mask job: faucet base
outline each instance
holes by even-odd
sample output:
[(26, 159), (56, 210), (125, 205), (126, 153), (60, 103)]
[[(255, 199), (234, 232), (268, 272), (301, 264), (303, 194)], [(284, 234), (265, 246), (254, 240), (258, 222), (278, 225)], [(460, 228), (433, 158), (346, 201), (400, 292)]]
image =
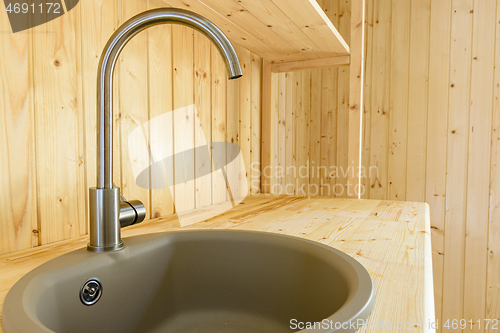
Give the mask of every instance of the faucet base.
[(122, 249), (124, 246), (124, 242), (122, 241), (121, 243), (108, 247), (92, 246), (89, 242), (87, 245), (87, 250), (91, 252), (99, 253), (103, 252), (114, 251)]
[(120, 213), (120, 190), (117, 186), (110, 189), (89, 188), (89, 218), (90, 222), (89, 226), (90, 240), (88, 247), (89, 251), (97, 252), (114, 251), (123, 248), (123, 242), (121, 238), (119, 217)]

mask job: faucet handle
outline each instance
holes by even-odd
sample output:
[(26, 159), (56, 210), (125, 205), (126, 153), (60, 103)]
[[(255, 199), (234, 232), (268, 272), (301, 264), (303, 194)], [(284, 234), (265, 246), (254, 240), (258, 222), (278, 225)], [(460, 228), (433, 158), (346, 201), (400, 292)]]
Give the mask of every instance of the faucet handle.
[(120, 210), (119, 219), (121, 228), (131, 225), (139, 223), (145, 220), (147, 212), (146, 208), (142, 202), (138, 200), (124, 201), (122, 200), (120, 203)]

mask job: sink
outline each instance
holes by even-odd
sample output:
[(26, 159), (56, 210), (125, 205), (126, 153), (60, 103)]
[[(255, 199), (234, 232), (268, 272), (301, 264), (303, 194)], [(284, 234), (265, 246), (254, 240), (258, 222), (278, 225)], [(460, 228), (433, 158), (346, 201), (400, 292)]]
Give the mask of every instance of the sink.
[[(352, 326), (339, 330), (340, 324), (367, 318), (373, 307), (374, 295), (371, 278), (361, 264), (342, 252), (320, 243), (296, 237), (264, 232), (233, 230), (184, 230), (125, 238), (125, 248), (117, 252), (92, 253), (83, 248), (52, 260), (33, 270), (16, 283), (7, 295), (3, 310), (3, 327), (6, 333), (15, 332), (213, 332), (247, 333), (266, 332), (270, 333), (311, 331), (304, 325), (317, 323), (315, 332), (354, 332)], [(81, 298), (89, 289), (82, 288), (89, 279), (97, 288), (91, 289), (94, 305), (85, 305)]]

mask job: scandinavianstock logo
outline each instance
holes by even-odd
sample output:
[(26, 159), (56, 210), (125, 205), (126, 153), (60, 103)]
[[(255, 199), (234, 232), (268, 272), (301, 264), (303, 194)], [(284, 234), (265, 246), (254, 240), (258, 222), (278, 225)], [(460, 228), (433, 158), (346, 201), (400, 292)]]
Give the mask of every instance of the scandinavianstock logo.
[(13, 33), (23, 31), (48, 22), (63, 15), (71, 10), (78, 4), (79, 0), (28, 0), (4, 0), (5, 9), (7, 13), (11, 27)]

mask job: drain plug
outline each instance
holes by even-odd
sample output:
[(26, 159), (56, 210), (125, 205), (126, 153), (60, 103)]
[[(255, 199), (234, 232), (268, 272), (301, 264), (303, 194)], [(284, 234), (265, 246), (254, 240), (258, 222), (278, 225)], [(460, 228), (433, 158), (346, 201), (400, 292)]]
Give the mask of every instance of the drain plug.
[(80, 290), (80, 299), (83, 304), (89, 306), (95, 304), (99, 300), (102, 293), (102, 286), (100, 281), (96, 278), (92, 278), (84, 282)]

